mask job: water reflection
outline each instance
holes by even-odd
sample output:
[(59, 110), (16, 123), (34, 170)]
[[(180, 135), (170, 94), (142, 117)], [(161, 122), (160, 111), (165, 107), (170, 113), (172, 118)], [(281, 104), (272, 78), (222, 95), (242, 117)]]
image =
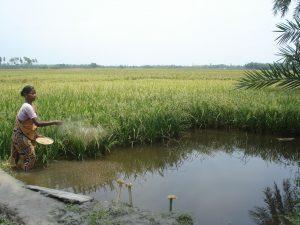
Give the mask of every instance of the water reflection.
[(254, 209), (249, 211), (250, 216), (254, 220), (256, 224), (261, 225), (286, 225), (299, 224), (300, 220), (299, 216), (300, 212), (299, 206), (296, 205), (300, 203), (300, 195), (299, 188), (295, 185), (291, 185), (291, 182), (287, 179), (282, 181), (282, 190), (280, 190), (275, 182), (273, 188), (269, 187), (265, 188), (264, 193), (264, 198), (265, 206), (263, 207), (256, 206)]
[(223, 151), (229, 154), (231, 154), (235, 152), (239, 152), (243, 154), (245, 158), (250, 157), (259, 157), (266, 161), (277, 163), (287, 164), (285, 165), (293, 164), (300, 159), (300, 147), (299, 149), (300, 140), (296, 139), (290, 142), (279, 142), (275, 136), (267, 135), (258, 135), (245, 133), (233, 132), (212, 131), (206, 132), (202, 131), (204, 132), (191, 134), (185, 141), (185, 147), (187, 148), (194, 147), (195, 150), (201, 154), (212, 154), (217, 151)]
[(275, 136), (265, 135), (258, 135), (235, 132), (211, 131), (199, 131), (192, 133), (187, 133), (179, 143), (167, 143), (161, 145), (146, 147), (138, 147), (126, 149), (117, 149), (98, 160), (90, 160), (81, 162), (75, 161), (59, 161), (51, 163), (47, 168), (42, 168), (34, 170), (27, 174), (21, 172), (13, 174), (19, 179), (29, 184), (62, 189), (88, 194), (103, 188), (110, 191), (114, 190), (117, 185), (114, 181), (121, 176), (125, 178), (132, 178), (142, 177), (148, 174), (158, 174), (163, 178), (168, 170), (177, 170), (183, 163), (195, 160), (206, 160), (207, 157), (212, 158), (217, 154), (222, 152), (229, 156), (238, 157), (243, 162), (241, 166), (246, 163), (251, 158), (258, 157), (266, 161), (286, 166), (291, 165), (295, 165), (300, 158), (299, 149), (299, 140), (295, 140), (289, 143), (282, 143), (278, 142)]
[(71, 191), (77, 193), (83, 193), (87, 194), (92, 192), (96, 192), (100, 188), (104, 188), (110, 190), (114, 190), (113, 181), (115, 177), (118, 177), (118, 171), (121, 171), (121, 167), (117, 163), (101, 160), (97, 161), (88, 161), (84, 162), (72, 161), (60, 161), (52, 162), (48, 167), (44, 168), (35, 169), (28, 173), (23, 173), (22, 171), (14, 172), (13, 174), (16, 178), (21, 180), (28, 184), (36, 185), (41, 186), (52, 188), (63, 189)]
[[(299, 169), (299, 139), (289, 142), (282, 143), (277, 141), (276, 136), (251, 134), (234, 132), (210, 131), (201, 131), (185, 134), (180, 142), (170, 140), (162, 145), (152, 145), (154, 146), (116, 149), (99, 160), (90, 160), (81, 162), (75, 161), (60, 161), (52, 162), (48, 167), (36, 169), (27, 174), (21, 172), (15, 173), (16, 177), (29, 184), (61, 189), (88, 194), (98, 199), (105, 200), (111, 200), (116, 199), (117, 179), (120, 178), (133, 183), (133, 197), (134, 205), (157, 212), (168, 212), (168, 204), (167, 195), (174, 194), (178, 197), (174, 205), (175, 210), (187, 211), (193, 214), (198, 224), (238, 224), (249, 225), (253, 223), (249, 216), (249, 210), (258, 205), (262, 205), (261, 192), (265, 186), (272, 186), (274, 182), (280, 183), (284, 179), (294, 177)], [(128, 201), (127, 191), (123, 190), (122, 201)]]

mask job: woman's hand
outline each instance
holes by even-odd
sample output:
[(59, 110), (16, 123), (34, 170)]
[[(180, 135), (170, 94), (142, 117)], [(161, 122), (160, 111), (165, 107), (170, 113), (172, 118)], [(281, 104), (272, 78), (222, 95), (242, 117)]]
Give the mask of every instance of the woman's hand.
[(58, 125), (58, 126), (63, 124), (63, 121), (54, 121), (53, 123), (54, 125)]
[(36, 126), (41, 127), (49, 126), (54, 125), (62, 125), (63, 123), (63, 121), (57, 121), (59, 120), (55, 121), (38, 121), (37, 118), (32, 118), (33, 121)]

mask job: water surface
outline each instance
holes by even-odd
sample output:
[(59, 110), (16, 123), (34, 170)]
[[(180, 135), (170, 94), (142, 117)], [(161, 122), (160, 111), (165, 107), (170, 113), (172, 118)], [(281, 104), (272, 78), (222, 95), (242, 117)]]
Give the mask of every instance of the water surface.
[[(175, 194), (178, 198), (174, 203), (173, 209), (191, 213), (194, 217), (197, 224), (208, 225), (212, 224), (216, 225), (230, 224), (234, 225), (247, 224), (254, 224), (249, 215), (249, 210), (253, 210), (255, 206), (264, 206), (263, 197), (263, 190), (268, 186), (273, 186), (275, 181), (280, 187), (283, 180), (288, 178), (292, 180), (299, 174), (299, 139), (289, 142), (279, 142), (275, 136), (265, 135), (258, 135), (235, 132), (213, 131), (199, 131), (192, 133), (186, 134), (182, 140), (178, 143), (172, 140), (163, 144), (144, 147), (122, 148), (114, 150), (100, 159), (80, 162), (76, 161), (54, 161), (46, 168), (35, 169), (28, 173), (20, 172), (13, 174), (19, 179), (29, 184), (61, 189), (90, 195), (100, 200), (112, 200), (116, 199), (117, 185), (116, 180), (121, 178), (127, 182), (133, 182), (133, 197), (134, 205), (157, 212), (168, 212), (168, 206), (167, 194)], [(128, 198), (127, 190), (123, 189), (122, 201), (126, 202)]]

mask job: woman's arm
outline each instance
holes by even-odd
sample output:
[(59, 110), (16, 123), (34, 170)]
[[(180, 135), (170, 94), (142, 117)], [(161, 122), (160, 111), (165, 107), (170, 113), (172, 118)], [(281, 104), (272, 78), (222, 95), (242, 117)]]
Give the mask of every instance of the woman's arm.
[(34, 123), (37, 127), (42, 127), (54, 125), (62, 125), (63, 122), (61, 121), (46, 121), (48, 122), (44, 121), (38, 121), (37, 118), (32, 118), (32, 119)]

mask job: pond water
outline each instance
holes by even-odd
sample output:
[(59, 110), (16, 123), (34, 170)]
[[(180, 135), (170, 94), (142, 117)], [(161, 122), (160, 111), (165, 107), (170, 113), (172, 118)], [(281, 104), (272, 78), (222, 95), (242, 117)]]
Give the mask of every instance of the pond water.
[[(174, 202), (172, 209), (190, 213), (194, 216), (195, 224), (208, 225), (212, 224), (217, 225), (230, 224), (234, 225), (247, 224), (255, 224), (249, 215), (249, 210), (253, 210), (255, 206), (264, 206), (264, 199), (263, 190), (269, 186), (273, 186), (275, 181), (281, 188), (284, 178), (294, 180), (299, 174), (300, 145), (299, 138), (289, 142), (279, 142), (275, 136), (265, 135), (257, 135), (244, 133), (206, 130), (186, 134), (178, 144), (175, 140), (161, 145), (142, 147), (115, 149), (100, 159), (84, 161), (54, 161), (48, 167), (36, 169), (28, 173), (14, 172), (15, 177), (28, 184), (36, 185), (66, 190), (90, 195), (100, 200), (112, 200), (116, 199), (118, 187), (116, 180), (120, 178), (127, 182), (133, 183), (133, 202), (136, 206), (156, 212), (168, 212), (169, 203), (167, 198), (168, 194), (174, 194), (178, 197)], [(128, 202), (127, 188), (122, 190), (122, 202)]]

